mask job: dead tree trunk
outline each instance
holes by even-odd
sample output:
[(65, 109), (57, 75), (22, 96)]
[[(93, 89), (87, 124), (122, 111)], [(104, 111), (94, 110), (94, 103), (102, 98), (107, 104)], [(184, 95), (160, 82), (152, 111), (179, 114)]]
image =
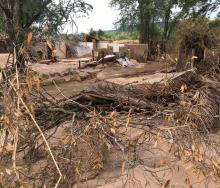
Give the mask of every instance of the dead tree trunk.
[(191, 36), (185, 36), (180, 45), (179, 52), (179, 54), (177, 66), (177, 70), (181, 71), (192, 67), (197, 67), (195, 68), (200, 69), (202, 66), (204, 62), (204, 54), (205, 48), (204, 41), (204, 37), (196, 34), (195, 34)]

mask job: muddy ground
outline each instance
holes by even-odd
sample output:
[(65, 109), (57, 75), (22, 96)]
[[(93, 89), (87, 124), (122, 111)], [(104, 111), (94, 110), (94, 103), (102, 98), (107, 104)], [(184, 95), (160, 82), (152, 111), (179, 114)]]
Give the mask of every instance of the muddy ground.
[[(133, 67), (123, 68), (115, 64), (106, 65), (105, 67), (99, 66), (95, 68), (87, 69), (82, 71), (94, 72), (97, 74), (91, 79), (86, 79), (83, 81), (73, 81), (57, 84), (57, 85), (65, 96), (69, 97), (75, 95), (88, 88), (95, 82), (99, 80), (104, 80), (113, 83), (124, 85), (132, 85), (146, 83), (152, 84), (156, 82), (162, 82), (175, 76), (179, 73), (163, 73), (166, 68), (165, 64), (157, 62), (151, 62), (147, 64), (139, 64)], [(194, 173), (193, 165), (190, 163), (185, 163), (180, 160), (173, 159), (169, 152), (170, 145), (161, 140), (159, 140), (156, 147), (153, 151), (148, 151), (143, 148), (139, 151), (142, 159), (147, 166), (155, 168), (155, 172), (157, 176), (162, 177), (171, 181), (171, 187), (199, 187), (203, 188), (208, 187), (212, 188), (217, 187), (213, 182), (203, 176), (199, 176)], [(144, 165), (140, 165), (128, 170), (125, 168), (122, 172), (123, 160), (121, 159), (121, 155), (118, 151), (114, 151), (108, 158), (108, 161), (102, 172), (98, 175), (81, 184), (80, 187), (104, 187), (109, 188), (118, 187), (150, 187), (154, 188), (161, 187), (155, 180), (153, 176)], [(137, 137), (143, 133), (144, 129), (142, 126), (135, 128), (128, 128), (121, 131), (128, 136), (131, 140)], [(52, 95), (58, 97), (63, 97), (54, 85), (53, 85), (43, 87)], [(155, 123), (160, 123), (162, 127), (165, 122), (152, 122)], [(218, 137), (219, 133), (213, 133), (213, 136)], [(189, 179), (190, 181), (190, 185), (185, 181)], [(214, 131), (218, 132), (218, 128)], [(165, 164), (169, 163), (169, 167)], [(57, 134), (60, 134), (58, 130)]]
[[(143, 143), (137, 150), (140, 163), (139, 165), (129, 164), (129, 166), (134, 166), (127, 168), (128, 163), (124, 163), (125, 158), (130, 156), (124, 156), (121, 151), (114, 149), (110, 152), (106, 162), (102, 170), (97, 174), (88, 178), (75, 187), (86, 187), (90, 188), (101, 187), (105, 188), (138, 187), (136, 188), (147, 187), (158, 188), (162, 186), (155, 180), (155, 176), (169, 180), (161, 187), (169, 187), (204, 188), (208, 187), (211, 188), (220, 187), (208, 178), (201, 175), (196, 174), (193, 165), (189, 162), (184, 163), (182, 160), (175, 158), (171, 155), (169, 150), (171, 145), (162, 139), (158, 139), (155, 143), (154, 149), (149, 151), (147, 145), (149, 143)], [(182, 73), (167, 73), (166, 71), (167, 65), (159, 62), (151, 62), (144, 64), (136, 64), (130, 67), (124, 68), (115, 63), (109, 63), (104, 66), (100, 65), (83, 69), (78, 69), (78, 60), (71, 62), (60, 62), (48, 65), (42, 64), (36, 64), (30, 65), (30, 69), (42, 76), (42, 87), (52, 96), (58, 99), (62, 99), (77, 95), (84, 90), (86, 90), (92, 85), (100, 80), (118, 84), (122, 86), (127, 85), (134, 85), (146, 83), (152, 84), (155, 83), (162, 83)], [(145, 115), (140, 114), (140, 117), (134, 117), (134, 119), (139, 119), (143, 124), (137, 125), (134, 127), (120, 127), (117, 131), (129, 140), (131, 143), (146, 132), (145, 131), (150, 129), (154, 124), (162, 128), (171, 123), (163, 119), (155, 119), (152, 117), (146, 119)], [(51, 132), (55, 131), (52, 137), (47, 140), (51, 144), (51, 148), (56, 145), (63, 143), (63, 139), (70, 133), (66, 130), (72, 126), (68, 123), (57, 128), (54, 128)], [(218, 141), (219, 135), (219, 129), (217, 126), (211, 135)], [(42, 159), (32, 167), (37, 169), (45, 163)], [(122, 114), (120, 118), (126, 120), (127, 116)], [(44, 135), (50, 135), (49, 132)], [(6, 58), (6, 54), (2, 58)], [(132, 116), (130, 120), (132, 123)]]
[[(88, 78), (86, 78), (81, 81), (76, 80), (72, 81), (69, 81), (57, 84), (66, 96), (71, 96), (79, 94), (82, 90), (84, 90), (90, 86), (91, 84), (101, 80), (104, 80), (113, 83), (120, 83), (121, 85), (132, 84), (138, 84), (146, 82), (150, 82), (159, 81), (163, 79), (167, 76), (165, 73), (158, 73), (165, 69), (165, 65), (157, 62), (152, 62), (148, 64), (140, 64), (135, 66), (129, 67), (124, 68), (117, 64), (113, 63), (113, 64), (109, 63), (109, 65), (105, 65), (104, 67), (100, 65), (94, 68), (90, 68), (82, 69), (79, 71), (83, 74), (88, 76)], [(49, 92), (49, 93), (55, 95), (59, 94), (59, 96), (61, 95), (54, 85), (55, 84), (51, 84), (43, 87)], [(90, 78), (88, 75), (92, 73), (93, 74)], [(77, 69), (76, 74), (80, 74)], [(57, 67), (54, 63), (53, 67)], [(59, 72), (59, 68), (58, 67), (57, 72)], [(155, 74), (154, 75), (155, 72), (159, 72)], [(71, 74), (70, 76), (67, 77), (71, 77)], [(44, 69), (43, 66), (42, 69)]]

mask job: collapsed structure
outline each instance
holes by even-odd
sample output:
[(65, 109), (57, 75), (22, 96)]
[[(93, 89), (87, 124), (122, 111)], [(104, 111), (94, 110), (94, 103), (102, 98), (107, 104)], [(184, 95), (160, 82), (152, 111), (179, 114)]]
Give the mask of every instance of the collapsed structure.
[[(147, 62), (148, 48), (147, 44), (127, 44), (113, 43), (110, 41), (101, 41), (93, 37), (91, 37), (87, 36), (86, 41), (79, 41), (73, 45), (71, 46), (66, 44), (69, 42), (67, 41), (64, 46), (63, 42), (60, 43), (58, 49), (57, 47), (58, 54), (61, 54), (59, 51), (62, 49), (63, 53), (63, 57), (62, 55), (60, 56), (61, 58), (68, 57), (67, 55), (68, 51), (67, 53), (68, 48), (72, 48), (73, 56), (74, 57), (79, 57), (94, 56), (92, 57), (98, 60), (102, 58), (103, 56), (115, 54), (123, 55), (125, 54), (130, 58), (138, 60), (140, 62)], [(63, 49), (62, 46), (64, 47)]]

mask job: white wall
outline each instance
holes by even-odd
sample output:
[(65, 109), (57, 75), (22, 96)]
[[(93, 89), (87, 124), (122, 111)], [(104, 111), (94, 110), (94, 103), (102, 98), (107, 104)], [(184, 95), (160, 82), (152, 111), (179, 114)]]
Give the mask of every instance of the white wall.
[(91, 49), (92, 51), (93, 47), (93, 42), (79, 42), (79, 44), (78, 42), (79, 46), (83, 46)]
[(124, 44), (121, 44), (111, 43), (107, 41), (99, 41), (97, 47), (99, 48), (97, 49), (104, 48), (108, 48), (108, 46), (111, 47), (113, 47), (113, 52), (117, 52), (115, 53), (119, 52), (119, 47), (124, 47)]
[(97, 48), (99, 49), (104, 48), (108, 48), (108, 46), (110, 43), (106, 41), (100, 41), (98, 42), (97, 43)]
[(75, 47), (75, 49), (77, 52), (77, 56), (80, 57), (86, 55), (92, 55), (93, 45), (93, 43), (91, 42), (81, 42), (78, 44), (79, 45)]
[(60, 58), (66, 58), (66, 46), (64, 42), (58, 42), (60, 43), (56, 43), (56, 56)]
[[(77, 56), (80, 57), (87, 55), (92, 55), (93, 46), (93, 42), (79, 42), (77, 46), (74, 46), (74, 48), (77, 52)], [(122, 44), (111, 43), (107, 41), (99, 41), (97, 44), (97, 48), (99, 49), (104, 48), (108, 48), (108, 46), (113, 47), (113, 52), (118, 53), (119, 51), (119, 47), (123, 47), (126, 45)]]
[(113, 52), (118, 53), (119, 53), (119, 47), (123, 47), (126, 45), (122, 44), (110, 43), (109, 46), (112, 47), (113, 47)]

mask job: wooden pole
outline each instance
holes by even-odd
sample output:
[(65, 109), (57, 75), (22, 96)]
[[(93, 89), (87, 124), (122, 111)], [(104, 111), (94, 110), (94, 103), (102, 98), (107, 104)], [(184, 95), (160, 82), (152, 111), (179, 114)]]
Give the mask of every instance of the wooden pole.
[(94, 50), (92, 50), (92, 52), (93, 62), (95, 60), (94, 55)]
[(104, 62), (105, 64), (104, 59), (104, 51), (102, 51), (102, 65), (104, 68)]
[(79, 59), (79, 64), (78, 68), (81, 69), (81, 61)]

